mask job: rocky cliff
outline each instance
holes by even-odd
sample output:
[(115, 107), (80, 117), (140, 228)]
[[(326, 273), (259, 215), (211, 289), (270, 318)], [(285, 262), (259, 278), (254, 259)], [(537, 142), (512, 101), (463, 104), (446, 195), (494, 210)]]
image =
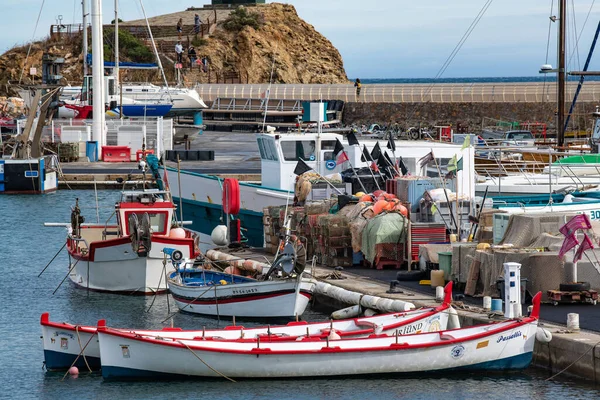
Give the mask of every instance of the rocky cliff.
[[(191, 70), (184, 69), (184, 80), (189, 84), (214, 82), (226, 76), (238, 76), (243, 83), (269, 83), (273, 67), (273, 83), (348, 83), (340, 53), (326, 38), (298, 16), (294, 7), (290, 5), (273, 3), (247, 8), (247, 13), (254, 16), (258, 24), (227, 25), (231, 10), (193, 9), (148, 19), (154, 31), (163, 32), (155, 37), (168, 79), (174, 80), (174, 43), (179, 40), (175, 28), (178, 18), (184, 21), (184, 34), (181, 41), (184, 47), (194, 44), (198, 57), (206, 56), (210, 66), (210, 74), (201, 72), (199, 68)], [(41, 59), (44, 51), (66, 58), (62, 72), (66, 84), (80, 85), (82, 74), (81, 35), (63, 35), (34, 43), (27, 58), (28, 45), (13, 48), (0, 56), (0, 95), (15, 95), (7, 83), (19, 81), (23, 70), (23, 82), (41, 81)], [(193, 20), (196, 13), (200, 14), (203, 22), (210, 22), (211, 28), (203, 38), (193, 35)], [(160, 77), (155, 73), (143, 77), (130, 72), (123, 80), (146, 80), (160, 82)], [(130, 21), (122, 24), (122, 30), (130, 29), (135, 35), (146, 21)], [(150, 49), (152, 43), (142, 34), (137, 34), (138, 39)], [(36, 76), (29, 76), (30, 67), (37, 67)], [(168, 32), (172, 27), (173, 33)]]

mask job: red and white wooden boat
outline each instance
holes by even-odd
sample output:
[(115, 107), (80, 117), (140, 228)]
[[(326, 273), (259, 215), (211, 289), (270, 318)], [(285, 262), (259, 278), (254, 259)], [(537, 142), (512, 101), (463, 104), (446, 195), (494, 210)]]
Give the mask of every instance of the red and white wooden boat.
[[(118, 330), (146, 337), (159, 337), (172, 340), (237, 340), (241, 339), (252, 340), (259, 338), (264, 342), (291, 341), (307, 337), (315, 339), (328, 337), (333, 329), (341, 338), (366, 336), (375, 333), (397, 332), (401, 335), (442, 330), (447, 329), (451, 299), (452, 283), (446, 286), (446, 298), (441, 306), (423, 308), (406, 312), (385, 314), (369, 317), (313, 323), (301, 322), (291, 322), (286, 325), (245, 328), (239, 325), (210, 330), (183, 330), (179, 328), (165, 328), (161, 330), (145, 330), (123, 329)], [(97, 336), (97, 327), (54, 322), (50, 320), (49, 313), (43, 313), (41, 317), (42, 336), (45, 362), (46, 368), (50, 370), (65, 370), (74, 365), (82, 369), (87, 369), (86, 363), (94, 370), (100, 369), (100, 352)], [(101, 326), (106, 323), (101, 321)]]
[(102, 326), (98, 326), (98, 333), (102, 374), (105, 379), (132, 379), (197, 377), (220, 378), (272, 378), (315, 377), (372, 374), (392, 374), (432, 372), (463, 370), (505, 370), (526, 368), (531, 362), (538, 324), (541, 292), (534, 297), (533, 311), (529, 317), (460, 329), (408, 335), (372, 335), (368, 337), (336, 340), (307, 338), (294, 341), (250, 341), (242, 339), (231, 341), (205, 340), (177, 340), (153, 337), (146, 337)]
[(198, 237), (190, 230), (174, 227), (174, 213), (175, 207), (167, 191), (151, 190), (121, 192), (121, 200), (115, 204), (116, 223), (110, 220), (105, 224), (85, 224), (78, 205), (73, 208), (70, 224), (61, 224), (67, 227), (67, 249), (70, 257), (69, 278), (78, 286), (91, 290), (127, 294), (151, 294), (167, 291), (166, 277), (174, 269), (170, 262), (164, 264), (165, 256), (162, 250), (168, 248), (179, 250), (186, 259), (195, 259), (200, 253), (198, 247)]

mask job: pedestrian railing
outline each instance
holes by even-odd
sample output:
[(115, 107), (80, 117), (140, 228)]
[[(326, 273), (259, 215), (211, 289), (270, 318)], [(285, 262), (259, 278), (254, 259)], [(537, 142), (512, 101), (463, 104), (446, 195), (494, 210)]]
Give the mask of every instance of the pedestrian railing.
[[(352, 83), (345, 84), (198, 84), (196, 88), (202, 98), (207, 101), (212, 101), (219, 97), (236, 98), (266, 97), (268, 91), (268, 97), (272, 99), (313, 100), (323, 99), (342, 100), (346, 102), (419, 103), (429, 102), (440, 103), (473, 103), (492, 102), (496, 103), (517, 102), (537, 103), (550, 102), (556, 102), (556, 86), (552, 83), (533, 82), (531, 83), (509, 83), (439, 84), (363, 84), (360, 96), (356, 96), (356, 90)], [(600, 82), (588, 82), (583, 85), (578, 101), (583, 102), (600, 102)], [(566, 98), (572, 98), (576, 89), (576, 83), (568, 83)]]

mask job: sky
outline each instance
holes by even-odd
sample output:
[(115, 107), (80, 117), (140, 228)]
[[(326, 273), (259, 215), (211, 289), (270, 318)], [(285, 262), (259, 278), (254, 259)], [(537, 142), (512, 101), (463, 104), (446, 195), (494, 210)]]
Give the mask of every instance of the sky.
[[(451, 54), (480, 11), (489, 0), (292, 0), (287, 0), (297, 8), (299, 15), (330, 40), (342, 55), (347, 75), (351, 78), (432, 78), (438, 75)], [(441, 77), (446, 78), (536, 76), (542, 63), (556, 65), (556, 23), (550, 23), (551, 5), (557, 15), (557, 0), (494, 0)], [(3, 13), (11, 16), (0, 23), (0, 53), (18, 44), (22, 44), (47, 35), (51, 26), (61, 14), (63, 24), (81, 22), (81, 0), (2, 0)], [(600, 0), (597, 5), (594, 0), (568, 0), (569, 70), (581, 70), (600, 19)], [(143, 3), (148, 17), (180, 11), (192, 6), (208, 4), (210, 0), (145, 0)], [(138, 0), (119, 0), (120, 19), (127, 20), (144, 18)], [(114, 17), (114, 0), (103, 0), (104, 23), (109, 23)], [(589, 70), (600, 69), (600, 54), (592, 59)], [(36, 21), (43, 2), (43, 7), (36, 31)]]

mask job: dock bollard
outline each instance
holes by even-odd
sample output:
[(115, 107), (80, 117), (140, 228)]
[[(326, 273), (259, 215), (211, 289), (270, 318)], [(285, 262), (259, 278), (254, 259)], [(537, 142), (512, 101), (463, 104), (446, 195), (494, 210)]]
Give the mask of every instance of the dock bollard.
[(491, 309), (492, 304), (492, 300), (490, 296), (484, 296), (483, 299), (483, 309), (486, 311), (490, 311)]
[(579, 321), (579, 314), (577, 313), (568, 313), (567, 316), (567, 329), (571, 331), (578, 331), (580, 330)]
[(436, 289), (436, 301), (440, 302), (443, 301), (445, 296), (444, 287), (440, 286), (437, 286)]

